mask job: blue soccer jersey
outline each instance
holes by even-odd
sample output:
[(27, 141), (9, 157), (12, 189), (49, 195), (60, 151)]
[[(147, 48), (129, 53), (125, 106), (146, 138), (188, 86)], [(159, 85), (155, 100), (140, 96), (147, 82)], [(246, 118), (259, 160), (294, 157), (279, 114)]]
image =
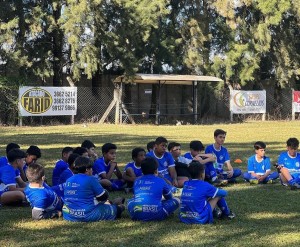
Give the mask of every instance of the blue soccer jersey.
[(173, 211), (178, 207), (179, 203), (177, 203), (173, 198), (171, 190), (171, 186), (166, 183), (166, 181), (161, 178), (154, 175), (145, 175), (135, 180), (133, 191), (134, 191), (134, 195), (133, 199), (128, 201), (128, 208), (130, 215), (133, 220), (140, 220), (145, 221), (158, 220), (162, 220), (166, 218), (170, 212), (166, 211), (162, 199), (162, 195), (166, 200), (165, 201), (170, 203), (170, 208), (173, 207), (172, 210)]
[(162, 157), (160, 157), (160, 158), (155, 155), (154, 151), (152, 151), (146, 154), (148, 155), (146, 156), (153, 157), (158, 161), (159, 165), (158, 166), (158, 174), (163, 177), (167, 179), (172, 182), (172, 178), (170, 176), (168, 168), (171, 167), (175, 167), (175, 165), (174, 160), (171, 154), (167, 152), (164, 153)]
[(109, 163), (105, 163), (104, 157), (102, 157), (98, 159), (94, 162), (93, 169), (93, 175), (98, 178), (101, 178), (100, 174), (104, 174), (109, 172), (110, 168), (111, 167)]
[(59, 184), (59, 181), (61, 173), (69, 167), (68, 163), (62, 160), (58, 160), (60, 161), (57, 161), (53, 170), (52, 177), (52, 185), (54, 186)]
[(16, 170), (19, 170), (14, 168), (12, 165), (8, 164), (7, 165), (0, 168), (0, 195), (5, 192), (9, 190), (8, 186), (16, 186)]
[(24, 192), (27, 200), (30, 204), (32, 209), (34, 209), (48, 212), (49, 211), (60, 210), (61, 212), (62, 207), (62, 203), (60, 199), (54, 191), (47, 186), (47, 187), (36, 188), (30, 187), (30, 183), (25, 189)]
[[(206, 147), (205, 152), (207, 154), (214, 154), (216, 157), (216, 162), (219, 170), (222, 170), (225, 162), (230, 161), (230, 157), (228, 152), (226, 148), (222, 146), (221, 147), (219, 150), (215, 149), (214, 144), (213, 144)], [(213, 165), (213, 162), (209, 162), (205, 165)]]
[(194, 224), (199, 224), (212, 223), (213, 218), (212, 215), (212, 210), (209, 203), (207, 199), (216, 197), (217, 193), (218, 193), (218, 189), (207, 182), (200, 180), (190, 180), (185, 182), (183, 188), (181, 198), (181, 204), (179, 216), (180, 220), (185, 223)]
[(125, 173), (127, 169), (130, 168), (133, 170), (136, 177), (139, 177), (143, 175), (142, 172), (141, 167), (137, 167), (135, 164), (135, 162), (130, 162), (132, 163), (129, 163), (125, 166), (124, 171)]
[(267, 172), (271, 170), (271, 165), (270, 158), (265, 156), (262, 158), (264, 159), (258, 162), (256, 158), (256, 155), (252, 155), (248, 160), (248, 165), (247, 170), (248, 168), (248, 173), (252, 173), (253, 172), (257, 174), (258, 175), (263, 175)]
[(67, 169), (63, 171), (60, 175), (59, 179), (58, 184), (62, 184), (66, 182), (68, 178), (72, 177), (74, 175), (72, 171), (71, 172), (70, 168), (67, 168)]
[(105, 193), (105, 191), (99, 183), (95, 177), (82, 174), (75, 174), (66, 181), (64, 191), (64, 200), (63, 215), (64, 219), (71, 221), (79, 221), (83, 222), (103, 220), (115, 219), (116, 215), (116, 205), (98, 204), (100, 203), (95, 199)]
[(287, 153), (289, 152), (282, 152), (279, 157), (278, 160), (278, 165), (282, 165), (290, 171), (288, 172), (300, 172), (300, 153), (298, 153), (297, 152), (296, 157), (292, 157)]
[(185, 158), (191, 160), (193, 159), (193, 157), (190, 152), (186, 152), (184, 155)]
[(8, 164), (8, 161), (6, 156), (2, 156), (1, 158), (0, 156), (0, 168)]

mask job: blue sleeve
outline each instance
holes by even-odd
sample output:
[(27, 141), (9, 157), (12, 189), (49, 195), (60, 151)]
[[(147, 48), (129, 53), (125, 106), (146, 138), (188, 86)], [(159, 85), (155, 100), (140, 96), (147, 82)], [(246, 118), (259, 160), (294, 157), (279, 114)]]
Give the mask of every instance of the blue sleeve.
[(174, 167), (172, 166), (176, 167), (175, 166), (174, 160), (171, 154), (170, 153), (166, 153), (167, 155), (168, 168), (169, 167)]
[(101, 196), (104, 192), (105, 194), (105, 191), (98, 181), (95, 177), (91, 177), (91, 182), (90, 184), (92, 188), (93, 192), (95, 196), (96, 197)]
[(271, 162), (269, 157), (266, 157), (264, 163), (265, 161), (265, 172), (267, 170), (271, 170)]
[(252, 156), (248, 159), (248, 163), (247, 167), (248, 173), (250, 171), (255, 172), (254, 169), (253, 159), (251, 158), (254, 156)]
[(217, 188), (207, 182), (206, 182), (202, 185), (205, 186), (205, 193), (207, 197), (215, 198), (217, 194), (218, 190)]
[(223, 160), (227, 161), (230, 160), (230, 156), (228, 151), (225, 147), (224, 150), (225, 148), (224, 153), (225, 159)]
[(281, 153), (278, 159), (278, 165), (284, 165), (284, 153)]
[(216, 194), (217, 197), (223, 197), (227, 196), (227, 191), (222, 189), (218, 189), (217, 193)]
[(106, 172), (103, 162), (103, 160), (104, 159), (100, 158), (99, 159), (95, 161), (93, 168), (93, 174), (95, 175), (99, 175), (103, 173), (107, 173)]
[(172, 192), (171, 190), (172, 186), (168, 184), (167, 184), (165, 180), (161, 179), (161, 180), (163, 184), (163, 195), (166, 200), (174, 198), (173, 197)]
[(1, 173), (1, 177), (0, 180), (6, 185), (16, 185), (16, 171), (12, 166), (8, 165), (4, 168), (3, 169)]

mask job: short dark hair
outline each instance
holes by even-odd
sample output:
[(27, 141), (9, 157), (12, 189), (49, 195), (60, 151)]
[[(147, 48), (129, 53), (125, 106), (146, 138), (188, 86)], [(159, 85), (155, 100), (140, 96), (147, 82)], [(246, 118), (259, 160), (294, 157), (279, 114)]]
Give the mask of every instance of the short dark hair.
[(102, 153), (105, 154), (103, 153), (108, 153), (109, 151), (113, 149), (117, 149), (117, 146), (115, 144), (109, 143), (105, 143), (102, 147)]
[(34, 155), (38, 158), (42, 157), (41, 156), (41, 151), (39, 147), (34, 145), (31, 145), (26, 151), (27, 155)]
[(32, 163), (34, 164), (30, 164), (26, 170), (26, 176), (29, 182), (39, 182), (41, 181), (43, 176), (45, 175), (45, 171), (43, 166), (37, 163)]
[(7, 157), (9, 163), (11, 163), (18, 159), (21, 159), (26, 157), (26, 153), (18, 148), (14, 149), (13, 149), (8, 152)]
[(147, 149), (149, 153), (150, 151), (150, 150), (154, 148), (155, 142), (156, 141), (151, 141), (147, 143)]
[(287, 146), (292, 148), (297, 149), (299, 146), (299, 140), (296, 138), (289, 138), (287, 141)]
[(73, 152), (74, 149), (71, 147), (67, 147), (69, 146), (65, 147), (62, 149), (62, 155), (65, 153)]
[(264, 149), (266, 148), (266, 144), (265, 143), (261, 141), (257, 141), (256, 143), (255, 141), (254, 148), (255, 150)]
[(79, 157), (75, 159), (74, 173), (85, 173), (87, 169), (89, 169), (93, 167), (93, 163), (92, 162), (89, 158), (85, 157)]
[(88, 152), (86, 148), (82, 147), (76, 147), (73, 151), (73, 153), (75, 153), (81, 156), (85, 153), (87, 153)]
[(214, 132), (214, 137), (216, 137), (220, 135), (226, 135), (227, 132), (221, 129), (216, 129)]
[(80, 157), (80, 155), (76, 153), (72, 153), (72, 155), (71, 153), (67, 161), (67, 162), (69, 165), (69, 167), (72, 167), (74, 164), (74, 160), (75, 162), (76, 158)]
[(192, 179), (197, 179), (201, 176), (200, 175), (204, 173), (205, 168), (204, 164), (199, 163), (201, 162), (196, 161), (192, 161), (189, 165), (188, 169)]
[(81, 145), (81, 147), (85, 147), (85, 148), (89, 149), (93, 147), (93, 148), (97, 148), (96, 147), (92, 141), (88, 140), (84, 140)]
[(204, 146), (201, 141), (197, 140), (192, 140), (194, 141), (191, 141), (189, 146), (191, 150), (192, 149), (196, 151), (202, 151), (204, 150)]
[(161, 137), (157, 137), (155, 141), (155, 144), (158, 145), (162, 143), (168, 143), (167, 139), (165, 137), (159, 136)]
[(132, 159), (138, 158), (137, 157), (140, 151), (141, 152), (145, 152), (146, 154), (146, 152), (143, 148), (137, 147), (138, 148), (134, 148), (132, 151)]
[(144, 175), (152, 174), (156, 173), (155, 172), (158, 168), (158, 163), (156, 159), (152, 157), (147, 157), (141, 162), (141, 166), (142, 172)]
[(168, 145), (168, 150), (171, 151), (171, 149), (177, 146), (181, 146), (179, 143), (175, 142), (170, 142)]
[(6, 153), (7, 155), (10, 150), (20, 148), (20, 146), (18, 144), (14, 143), (9, 143), (10, 144), (7, 144), (6, 149)]

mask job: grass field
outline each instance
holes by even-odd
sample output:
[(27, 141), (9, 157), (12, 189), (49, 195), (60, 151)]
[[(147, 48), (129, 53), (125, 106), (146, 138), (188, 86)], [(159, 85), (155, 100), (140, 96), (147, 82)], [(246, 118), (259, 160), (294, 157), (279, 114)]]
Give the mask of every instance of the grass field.
[[(162, 222), (141, 223), (131, 221), (126, 211), (122, 219), (112, 222), (80, 223), (70, 223), (60, 219), (35, 222), (31, 220), (31, 208), (0, 207), (0, 246), (114, 246), (300, 246), (300, 191), (292, 191), (282, 186), (278, 183), (270, 185), (247, 185), (241, 178), (238, 184), (231, 185), (226, 188), (229, 192), (228, 203), (237, 216), (233, 221), (225, 221), (217, 220), (213, 225), (187, 225), (180, 223), (177, 214)], [(239, 157), (243, 162), (239, 165), (233, 164), (246, 172), (247, 158), (253, 154), (253, 142), (260, 140), (267, 143), (267, 155), (275, 162), (280, 152), (285, 150), (286, 140), (290, 137), (296, 137), (300, 140), (300, 124), (296, 121), (292, 122), (253, 122), (240, 124), (185, 126), (118, 125), (99, 125), (95, 124), (84, 127), (80, 125), (71, 126), (15, 127), (1, 127), (0, 155), (5, 155), (5, 145), (10, 142), (16, 142), (25, 150), (31, 145), (38, 145), (42, 151), (42, 157), (39, 162), (46, 167), (47, 179), (51, 182), (51, 175), (54, 164), (60, 157), (61, 149), (65, 146), (78, 146), (85, 139), (90, 139), (97, 145), (96, 151), (100, 154), (102, 145), (106, 142), (113, 142), (118, 146), (117, 157), (120, 166), (124, 166), (131, 159), (131, 150), (135, 147), (140, 146), (145, 147), (146, 143), (154, 139), (158, 136), (164, 136), (170, 141), (179, 141), (182, 145), (183, 153), (188, 150), (189, 141), (199, 139), (206, 145), (213, 143), (213, 131), (217, 128), (221, 128), (227, 131), (227, 136), (225, 144), (229, 151), (232, 161)], [(128, 198), (132, 196), (119, 192), (110, 194), (111, 198), (122, 195)]]

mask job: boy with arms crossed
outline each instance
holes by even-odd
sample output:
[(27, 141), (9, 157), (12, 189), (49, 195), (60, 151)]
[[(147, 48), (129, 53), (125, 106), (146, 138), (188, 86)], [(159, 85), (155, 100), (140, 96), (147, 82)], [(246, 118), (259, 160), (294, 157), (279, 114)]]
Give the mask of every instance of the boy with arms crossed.
[(30, 204), (32, 209), (32, 218), (35, 220), (54, 218), (60, 217), (63, 204), (61, 200), (53, 190), (45, 183), (44, 184), (45, 178), (45, 173), (44, 169), (40, 164), (34, 163), (29, 166), (26, 171), (26, 175), (30, 184), (25, 188), (24, 192), (26, 196), (27, 200)]
[(280, 177), (282, 184), (286, 186), (289, 185), (292, 190), (295, 189), (299, 189), (300, 187), (300, 153), (297, 152), (299, 145), (299, 140), (296, 138), (289, 138), (287, 141), (287, 151), (281, 153), (278, 159), (278, 163), (277, 168), (280, 173)]
[(213, 223), (213, 209), (217, 206), (221, 209), (222, 213), (221, 218), (233, 219), (235, 216), (235, 214), (231, 212), (226, 202), (225, 197), (227, 195), (227, 191), (217, 188), (207, 182), (203, 181), (205, 177), (205, 169), (203, 164), (201, 164), (197, 161), (192, 161), (194, 162), (190, 163), (189, 170), (192, 179), (184, 183), (184, 185), (181, 197), (181, 204), (179, 216), (180, 220), (185, 223), (190, 224), (204, 224)]
[[(172, 193), (171, 188), (164, 179), (157, 176), (158, 163), (156, 159), (152, 157), (148, 157), (142, 161), (141, 166), (142, 171), (144, 175), (136, 180), (134, 184), (134, 197), (128, 201), (128, 209), (130, 216), (133, 220), (149, 221), (158, 220), (163, 220), (173, 212), (179, 207), (179, 199), (173, 197)], [(166, 199), (162, 201), (162, 195)]]
[(265, 183), (271, 183), (276, 179), (277, 179), (279, 175), (278, 172), (275, 172), (271, 173), (271, 165), (270, 158), (265, 156), (266, 143), (259, 141), (254, 144), (255, 153), (257, 153), (248, 159), (248, 172), (244, 173), (244, 179), (252, 184)]

